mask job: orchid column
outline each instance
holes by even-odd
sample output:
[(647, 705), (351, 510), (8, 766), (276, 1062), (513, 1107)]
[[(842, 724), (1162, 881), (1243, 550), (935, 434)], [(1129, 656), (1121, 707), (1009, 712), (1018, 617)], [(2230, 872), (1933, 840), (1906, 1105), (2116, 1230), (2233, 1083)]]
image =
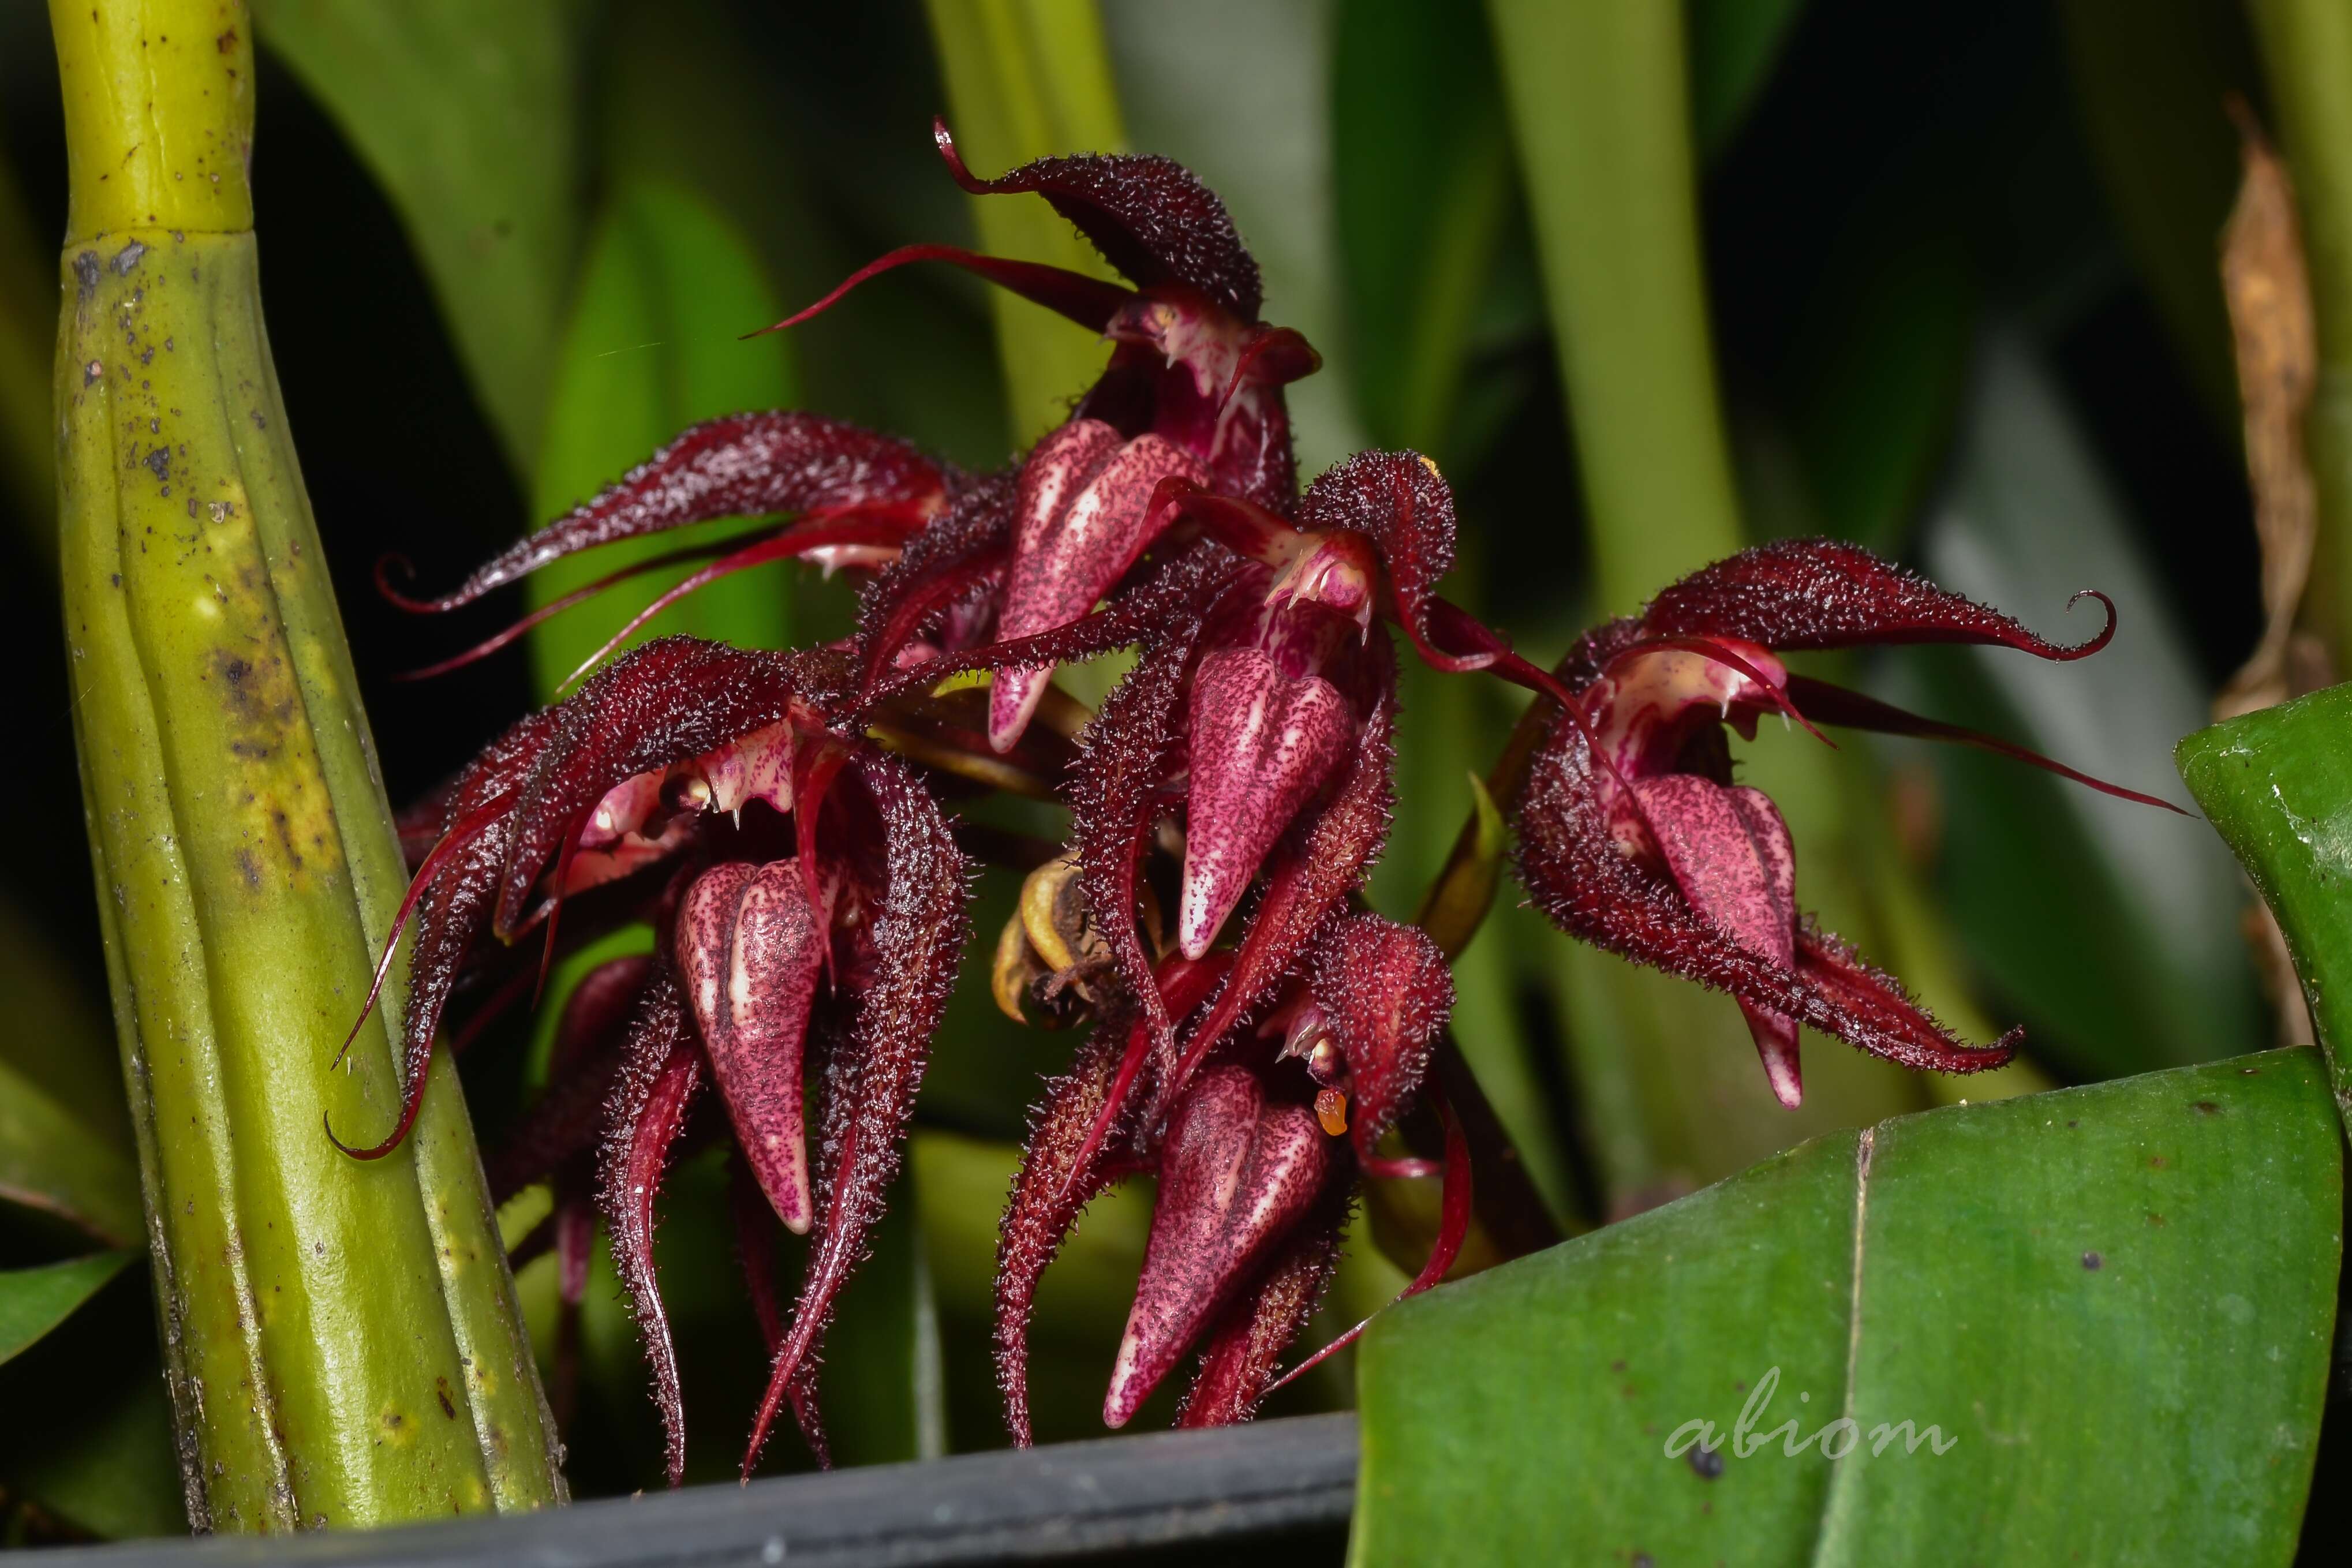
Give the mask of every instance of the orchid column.
[(399, 1114), (401, 1082), (380, 1021), (336, 1053), (406, 881), (262, 326), (247, 170), (253, 120), (252, 30), (242, 0), (56, 0), (51, 8), (67, 114), (71, 191), (55, 392), (64, 597), (82, 776), (116, 1016), (139, 1140), (153, 1272), (190, 1521), (198, 1530), (279, 1531), (538, 1506), (562, 1499), (555, 1448), (457, 1083), (445, 1065), (431, 1082), (413, 1138), (394, 1156), (364, 1165), (336, 1152), (325, 1127), (373, 1131)]

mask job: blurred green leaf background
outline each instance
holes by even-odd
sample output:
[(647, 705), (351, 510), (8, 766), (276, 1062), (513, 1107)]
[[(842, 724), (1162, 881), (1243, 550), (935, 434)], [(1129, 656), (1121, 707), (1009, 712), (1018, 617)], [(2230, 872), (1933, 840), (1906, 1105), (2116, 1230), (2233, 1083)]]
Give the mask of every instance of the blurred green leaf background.
[[(945, 269), (904, 270), (793, 334), (743, 340), (891, 246), (930, 239), (1095, 266), (1041, 202), (963, 197), (931, 152), (929, 116), (945, 111), (979, 173), (1046, 152), (1122, 149), (1172, 154), (1221, 192), (1265, 271), (1268, 318), (1306, 331), (1326, 369), (1293, 390), (1303, 476), (1371, 444), (1429, 452), (1458, 491), (1465, 535), (1454, 591), (1548, 663), (1581, 627), (1742, 542), (1801, 531), (1857, 538), (2065, 638), (2069, 592), (2102, 586), (2122, 612), (2115, 646), (2084, 665), (1947, 649), (1844, 664), (1842, 676), (2140, 789), (2174, 794), (2168, 754), (2259, 635), (2258, 567), (2213, 255), (2237, 167), (2222, 93), (2270, 103), (2250, 20), (2231, 0), (2146, 8), (2113, 0), (1691, 0), (1684, 6), (1429, 0), (880, 0), (858, 6), (732, 0), (254, 0), (262, 53), (255, 180), (273, 343), (395, 800), (421, 793), (556, 683), (661, 586), (649, 577), (452, 678), (394, 683), (615, 561), (571, 562), (488, 610), (420, 622), (383, 603), (368, 574), (395, 550), (436, 586), (636, 463), (690, 421), (747, 406), (798, 406), (875, 424), (975, 467), (1001, 464), (1057, 418), (1103, 353), (1082, 331)], [(1773, 1103), (1732, 1003), (1570, 945), (1506, 895), (1460, 965), (1455, 1032), (1547, 1204), (1571, 1231), (1635, 1213), (1816, 1134), (1969, 1096), (2106, 1079), (2241, 1052), (2273, 1033), (2240, 928), (2248, 895), (2210, 832), (1980, 756), (1767, 733), (1745, 755), (1796, 832), (1800, 897), (1978, 1038), (2024, 1023), (2026, 1061), (1991, 1080), (1932, 1083), (1808, 1035), (1804, 1110)], [(0, 637), (17, 682), (13, 851), (0, 871), (0, 1270), (83, 1269), (139, 1235), (73, 768), (50, 540), (46, 389), (65, 190), (54, 64), (39, 7), (0, 6)], [(1034, 1088), (1069, 1039), (1012, 1029), (986, 1004), (983, 950), (938, 1048), (904, 1190), (825, 1372), (871, 1419), (845, 1424), (845, 1453), (872, 1460), (1002, 1443), (985, 1337), (994, 1225)], [(120, 1364), (58, 1443), (0, 1446), (0, 1505), (10, 1539), (69, 1539), (172, 1529), (175, 1492), (157, 1379)], [(660, 1259), (686, 1363), (697, 1476), (726, 1474), (762, 1356), (723, 1234), (723, 1178), (696, 1167), (668, 1190)], [(1405, 685), (1399, 821), (1373, 901), (1404, 917), (1437, 870), (1516, 712), (1505, 695), (1413, 670)], [(1037, 1328), (1040, 1435), (1090, 1433), (1149, 1213), (1133, 1192), (1097, 1209), (1047, 1283)], [(608, 1270), (587, 1301), (572, 1471), (580, 1493), (634, 1490), (657, 1471), (644, 1371)], [(773, 645), (845, 631), (845, 588), (775, 566), (688, 601), (652, 625)], [(96, 1333), (142, 1321), (135, 1265), (56, 1333), (0, 1367), (0, 1409), (49, 1396)], [(537, 1092), (527, 1022), (473, 1048), (464, 1076), (486, 1142)], [(1336, 1328), (1387, 1299), (1402, 1276), (1361, 1243), (1326, 1315)], [(1284, 1393), (1280, 1409), (1320, 1408), (1349, 1397), (1345, 1363)], [(975, 915), (992, 934), (1015, 884), (992, 873)], [(544, 1265), (522, 1280), (545, 1339), (551, 1299)]]

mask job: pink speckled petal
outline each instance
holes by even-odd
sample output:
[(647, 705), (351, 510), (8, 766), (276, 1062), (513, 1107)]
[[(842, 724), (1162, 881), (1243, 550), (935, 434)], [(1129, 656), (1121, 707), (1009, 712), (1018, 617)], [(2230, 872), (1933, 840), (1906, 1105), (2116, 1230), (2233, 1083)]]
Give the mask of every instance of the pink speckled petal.
[(1112, 1427), (1123, 1427), (1220, 1310), (1251, 1281), (1256, 1267), (1288, 1235), (1322, 1191), (1334, 1165), (1335, 1141), (1325, 1136), (1304, 1103), (1269, 1103), (1255, 1074), (1241, 1065), (1222, 1065), (1202, 1071), (1171, 1115), (1160, 1166), (1160, 1187), (1143, 1268), (1106, 1399), (1103, 1418)]
[(805, 1235), (814, 1218), (805, 1146), (802, 1053), (825, 944), (797, 862), (788, 860), (756, 868), (738, 862), (716, 867), (694, 883), (680, 906), (677, 929), (677, 957), (692, 1009), (745, 1158), (782, 1223)]
[(1191, 706), (1188, 831), (1178, 930), (1184, 955), (1197, 959), (1205, 954), (1265, 857), (1303, 805), (1318, 791), (1345, 756), (1358, 727), (1349, 704), (1338, 688), (1319, 676), (1290, 676), (1265, 653), (1253, 648), (1222, 650), (1203, 657), (1196, 672)]
[[(1689, 904), (1741, 946), (1784, 968), (1795, 968), (1798, 913), (1794, 904), (1794, 853), (1786, 824), (1769, 798), (1753, 788), (1722, 786), (1693, 774), (1673, 774), (1636, 783), (1644, 813), (1667, 869)], [(1740, 1003), (1776, 1097), (1791, 1109), (1802, 1102), (1796, 1019), (1743, 998)]]
[[(1015, 506), (1015, 538), (995, 634), (1002, 641), (1031, 636), (1078, 621), (1125, 574), (1149, 542), (1153, 493), (1163, 479), (1177, 476), (1202, 483), (1208, 476), (1195, 458), (1161, 436), (1147, 434), (1121, 445), (1111, 427), (1097, 421), (1077, 419), (1042, 443), (1024, 468)], [(1001, 753), (1016, 744), (1051, 674), (1051, 665), (1003, 671), (992, 689), (990, 744)]]

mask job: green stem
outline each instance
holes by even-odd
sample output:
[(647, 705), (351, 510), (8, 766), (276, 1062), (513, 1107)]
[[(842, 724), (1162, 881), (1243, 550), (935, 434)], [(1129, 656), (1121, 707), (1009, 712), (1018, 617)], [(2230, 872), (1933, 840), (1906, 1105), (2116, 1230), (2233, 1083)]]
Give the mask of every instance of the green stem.
[(1701, 264), (1681, 5), (1604, 0), (1488, 0), (1536, 231), (1591, 524), (1598, 612), (1629, 613), (1666, 583), (1741, 544), (1739, 507), (1717, 405)]
[(200, 1530), (279, 1531), (542, 1505), (563, 1496), (554, 1447), (454, 1071), (437, 1066), (411, 1139), (389, 1158), (362, 1165), (334, 1150), (321, 1123), (366, 1138), (393, 1123), (402, 1095), (390, 1031), (407, 1000), (394, 982), (339, 1071), (331, 1068), (407, 881), (266, 340), (246, 171), (252, 121), (250, 27), (240, 2), (215, 0), (54, 0), (73, 183), (57, 371), (60, 556), (82, 780), (191, 1523)]
[[(971, 170), (984, 177), (1048, 154), (1122, 151), (1125, 132), (1100, 18), (1093, 0), (928, 0), (959, 149)], [(1025, 445), (1065, 419), (1072, 402), (1099, 375), (1108, 357), (1108, 346), (1055, 315), (1001, 291), (992, 291), (1014, 442)], [(1015, 195), (971, 198), (983, 250), (1109, 277), (1115, 277), (1097, 253), (1042, 201)]]

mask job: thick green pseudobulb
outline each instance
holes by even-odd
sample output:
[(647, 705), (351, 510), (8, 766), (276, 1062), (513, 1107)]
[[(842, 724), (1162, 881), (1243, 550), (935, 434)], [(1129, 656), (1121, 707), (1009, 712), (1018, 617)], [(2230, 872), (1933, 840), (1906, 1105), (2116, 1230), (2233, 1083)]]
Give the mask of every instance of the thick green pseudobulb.
[[(240, 225), (252, 57), (243, 5), (216, 0), (79, 1), (53, 9), (68, 103), (78, 225), (63, 254), (56, 396), (64, 601), (82, 779), (190, 1521), (200, 1531), (363, 1525), (561, 1500), (558, 1459), (455, 1076), (437, 1067), (412, 1138), (389, 1158), (362, 1164), (336, 1151), (325, 1128), (370, 1143), (395, 1121), (400, 1082), (387, 1031), (407, 999), (398, 983), (336, 1066), (406, 880), (262, 325), (255, 236)], [(117, 199), (82, 188), (111, 137), (152, 132), (166, 162), (125, 227)], [(170, 35), (157, 88), (127, 120), (111, 39)], [(173, 206), (174, 171), (191, 159), (240, 186)]]

